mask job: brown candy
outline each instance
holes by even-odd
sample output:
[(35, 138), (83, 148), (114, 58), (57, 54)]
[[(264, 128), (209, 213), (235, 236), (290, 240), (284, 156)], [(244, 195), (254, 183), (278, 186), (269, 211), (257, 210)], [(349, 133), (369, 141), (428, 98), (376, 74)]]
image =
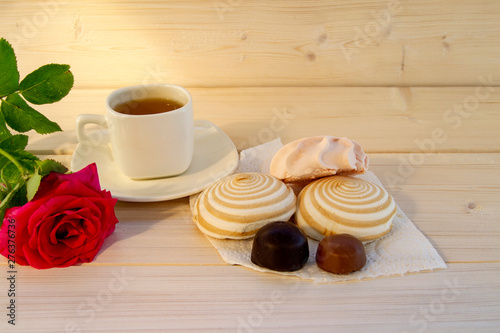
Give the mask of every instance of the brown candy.
[(326, 271), (336, 274), (347, 274), (361, 269), (366, 263), (366, 255), (363, 243), (353, 236), (348, 234), (336, 234), (323, 238), (319, 244), (316, 255), (317, 266)]
[(309, 251), (307, 238), (303, 232), (295, 225), (289, 222), (278, 221), (270, 223), (259, 229), (255, 236), (252, 248), (251, 261), (255, 264), (259, 266), (278, 271), (294, 271), (303, 267), (307, 261), (309, 256)]

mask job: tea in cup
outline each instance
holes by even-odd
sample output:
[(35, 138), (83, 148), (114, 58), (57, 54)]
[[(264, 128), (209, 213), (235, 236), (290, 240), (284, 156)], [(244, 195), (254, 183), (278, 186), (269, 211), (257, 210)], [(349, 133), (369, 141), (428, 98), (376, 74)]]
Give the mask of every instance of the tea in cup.
[(106, 100), (106, 115), (81, 114), (77, 117), (77, 138), (80, 143), (90, 145), (96, 145), (85, 130), (86, 124), (95, 124), (108, 128), (112, 154), (114, 162), (125, 175), (133, 179), (146, 179), (159, 178), (179, 175), (187, 170), (192, 160), (194, 139), (194, 126), (192, 100), (191, 96), (187, 90), (180, 86), (168, 84), (149, 84), (126, 87), (113, 91)]

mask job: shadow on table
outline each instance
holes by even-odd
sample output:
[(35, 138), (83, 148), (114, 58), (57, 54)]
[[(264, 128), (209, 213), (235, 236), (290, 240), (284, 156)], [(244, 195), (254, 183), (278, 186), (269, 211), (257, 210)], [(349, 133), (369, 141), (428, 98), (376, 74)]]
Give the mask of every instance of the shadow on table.
[[(192, 224), (190, 217), (188, 199), (187, 197), (174, 200), (158, 202), (126, 202), (118, 201), (115, 207), (116, 215), (119, 221), (114, 232), (106, 239), (99, 254), (103, 256), (105, 251), (119, 243), (124, 243), (123, 246), (127, 249), (138, 247), (142, 243), (147, 246), (149, 242), (160, 241), (156, 239), (161, 235), (167, 234), (178, 231), (185, 224)], [(152, 234), (147, 237), (137, 237), (148, 232)], [(156, 225), (162, 223), (161, 227)], [(155, 228), (155, 232), (150, 230)], [(131, 239), (134, 239), (132, 244)]]

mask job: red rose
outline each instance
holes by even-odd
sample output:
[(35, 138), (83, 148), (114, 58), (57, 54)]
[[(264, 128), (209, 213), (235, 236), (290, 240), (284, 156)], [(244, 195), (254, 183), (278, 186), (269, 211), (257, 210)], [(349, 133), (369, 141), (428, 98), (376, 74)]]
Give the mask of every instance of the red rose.
[(84, 262), (91, 262), (99, 251), (106, 237), (113, 232), (118, 221), (114, 212), (114, 207), (117, 200), (112, 198), (110, 192), (101, 190), (95, 163), (77, 172), (70, 174), (51, 173), (43, 178), (38, 191), (33, 199), (23, 206), (10, 208), (6, 213), (4, 222), (0, 231), (0, 253), (7, 258), (9, 253), (8, 240), (8, 221), (15, 220), (15, 255), (16, 263), (42, 269), (54, 267), (65, 267)]

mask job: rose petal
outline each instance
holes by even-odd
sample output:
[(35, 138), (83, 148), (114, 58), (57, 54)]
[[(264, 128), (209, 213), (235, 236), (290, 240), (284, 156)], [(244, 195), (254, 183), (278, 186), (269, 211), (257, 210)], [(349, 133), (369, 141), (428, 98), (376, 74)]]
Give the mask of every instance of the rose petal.
[[(78, 249), (85, 243), (94, 238), (98, 237), (102, 233), (100, 229), (100, 211), (97, 210), (96, 214), (92, 211), (93, 203), (88, 203), (85, 198), (78, 198), (68, 203), (66, 207), (76, 206), (79, 207), (85, 204), (86, 207), (76, 211), (69, 209), (61, 212), (58, 218), (59, 221), (51, 226), (52, 230), (43, 231), (39, 231), (43, 234), (49, 232), (51, 236), (52, 242), (47, 242), (39, 237), (39, 250), (41, 255), (48, 261), (59, 261), (59, 257), (68, 257), (74, 255), (79, 255), (87, 249)], [(77, 236), (72, 237), (72, 239), (61, 239), (55, 236), (61, 224), (69, 223), (76, 231)]]
[[(35, 198), (23, 206), (9, 209), (5, 217), (14, 218), (16, 227), (16, 262), (22, 265), (30, 265), (36, 268), (65, 267), (80, 262), (88, 262), (93, 260), (99, 251), (106, 237), (113, 232), (118, 221), (115, 216), (114, 207), (117, 200), (112, 198), (110, 192), (101, 190), (95, 165), (91, 165), (79, 172), (67, 175), (52, 173), (43, 178)], [(8, 231), (5, 222), (0, 231), (0, 254), (8, 256)]]
[[(37, 248), (41, 256), (46, 260), (50, 262), (56, 258), (66, 256), (69, 249), (66, 245), (62, 243), (57, 241), (54, 244), (48, 236), (53, 229), (48, 223), (43, 223), (35, 237), (38, 239), (38, 246)], [(30, 248), (36, 249), (34, 248), (30, 243)], [(34, 237), (35, 235), (31, 236)]]
[(30, 234), (34, 232), (34, 230), (38, 224), (50, 217), (64, 210), (64, 208), (73, 201), (77, 199), (77, 196), (65, 195), (63, 196), (57, 196), (49, 198), (46, 198), (44, 202), (40, 201), (36, 201), (28, 202), (23, 208), (27, 205), (33, 206), (37, 204), (37, 207), (29, 217), (28, 220), (28, 231)]
[(14, 241), (16, 242), (15, 255), (15, 263), (22, 265), (29, 265), (22, 250), (22, 247), (18, 244), (23, 244), (23, 240), (29, 237), (26, 226), (26, 220), (25, 215), (29, 215), (30, 212), (27, 208), (26, 210), (20, 209), (22, 207), (12, 207), (7, 210), (5, 216), (4, 221), (0, 230), (0, 253), (5, 257), (10, 259), (9, 255), (13, 255), (9, 251), (8, 246), (10, 238), (8, 233), (9, 227), (7, 226), (13, 224), (9, 221), (14, 221), (15, 229), (15, 234)]
[(31, 266), (40, 269), (53, 267), (53, 265), (49, 264), (40, 254), (35, 247), (35, 249), (34, 249), (28, 246), (28, 244), (24, 244), (22, 247), (24, 253), (26, 258), (27, 263)]
[(70, 194), (79, 195), (80, 197), (91, 196), (101, 196), (101, 190), (98, 177), (96, 165), (95, 164), (91, 164), (76, 173), (69, 174), (51, 173), (44, 178), (34, 199), (42, 198), (56, 194)]
[(118, 222), (118, 220), (115, 215), (114, 207), (118, 199), (111, 198), (96, 200), (92, 198), (88, 198), (88, 200), (93, 202), (99, 208), (102, 213), (102, 215), (108, 218), (101, 220), (102, 226), (102, 230), (106, 237), (110, 235), (115, 229)]
[(58, 224), (52, 231), (50, 236), (53, 244), (56, 243), (62, 243), (69, 247), (74, 248), (81, 246), (85, 241), (86, 237), (84, 232), (82, 229), (82, 217), (77, 214), (72, 214), (75, 215), (70, 218), (68, 216), (64, 216)]
[(31, 231), (29, 235), (29, 237), (28, 244), (30, 248), (38, 248), (40, 245), (40, 239), (39, 237), (40, 233), (40, 229), (42, 229), (42, 233), (46, 230), (51, 230), (53, 227), (55, 223), (55, 218), (51, 216), (45, 218), (37, 223)]

